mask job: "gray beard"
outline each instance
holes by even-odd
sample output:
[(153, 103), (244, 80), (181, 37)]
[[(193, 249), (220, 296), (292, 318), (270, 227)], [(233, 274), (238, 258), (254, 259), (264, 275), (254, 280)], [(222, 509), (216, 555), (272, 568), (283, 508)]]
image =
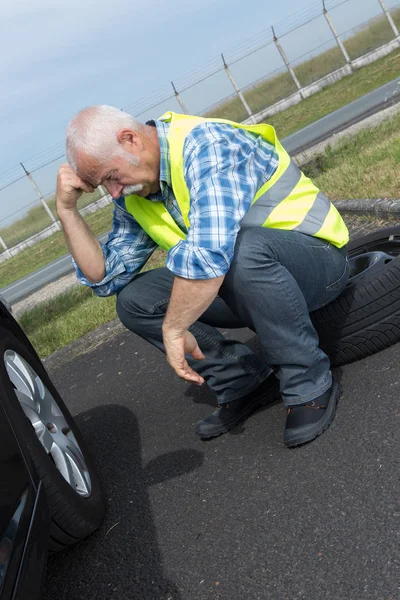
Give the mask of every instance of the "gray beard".
[(122, 192), (121, 192), (124, 197), (134, 194), (143, 190), (143, 184), (137, 184), (135, 185), (125, 186), (122, 190)]

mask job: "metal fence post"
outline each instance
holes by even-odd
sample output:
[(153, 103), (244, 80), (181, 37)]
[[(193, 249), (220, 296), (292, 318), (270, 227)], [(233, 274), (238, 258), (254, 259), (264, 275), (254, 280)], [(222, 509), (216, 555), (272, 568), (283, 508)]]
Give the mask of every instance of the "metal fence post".
[(323, 6), (323, 13), (327, 22), (336, 41), (345, 59), (351, 70), (352, 70), (352, 62), (348, 53), (343, 43), (339, 37), (331, 19), (327, 9), (325, 5), (325, 0), (322, 0)]
[(25, 167), (22, 162), (20, 164), (33, 187), (37, 195), (45, 209), (52, 223), (55, 224), (57, 229), (61, 230), (60, 224), (58, 222), (55, 218), (46, 202), (43, 197), (33, 178), (30, 173), (29, 173)]
[(174, 83), (171, 80), (171, 84), (175, 95), (182, 109), (185, 114), (189, 114), (188, 110), (187, 110), (185, 105), (178, 92), (175, 87)]
[(390, 12), (386, 7), (383, 0), (378, 0), (379, 3), (383, 11), (387, 18), (396, 38), (399, 38), (400, 36), (398, 29), (394, 21)]
[(257, 123), (249, 106), (243, 94), (237, 84), (225, 60), (223, 53), (221, 53), (223, 64), (225, 71), (235, 90), (245, 109), (249, 116), (252, 123), (255, 124)]
[(301, 85), (293, 69), (290, 64), (286, 55), (282, 47), (279, 42), (274, 30), (273, 25), (271, 28), (272, 30), (274, 42), (290, 74), (297, 87), (303, 100), (305, 97)]

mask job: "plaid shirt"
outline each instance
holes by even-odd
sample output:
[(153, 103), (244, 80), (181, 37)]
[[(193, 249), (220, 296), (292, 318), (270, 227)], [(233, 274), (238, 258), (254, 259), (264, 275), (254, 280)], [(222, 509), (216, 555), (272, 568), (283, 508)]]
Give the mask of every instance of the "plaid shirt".
[[(156, 125), (160, 146), (160, 192), (147, 196), (151, 201), (164, 203), (168, 211), (187, 238), (181, 241), (169, 251), (166, 265), (174, 274), (187, 279), (207, 279), (219, 277), (227, 273), (233, 257), (235, 243), (241, 220), (249, 208), (257, 191), (274, 173), (278, 165), (278, 156), (274, 147), (259, 136), (254, 135), (226, 124), (208, 122), (198, 125), (190, 132), (185, 141), (183, 155), (185, 180), (190, 193), (189, 231), (185, 226), (180, 209), (172, 191), (169, 148), (167, 140), (169, 125), (160, 121), (148, 123)], [(79, 281), (91, 287), (98, 296), (106, 296), (115, 294), (131, 281), (142, 268), (157, 246), (126, 209), (124, 199), (122, 196), (114, 202), (113, 226), (107, 242), (102, 245), (105, 262), (105, 277), (100, 283), (91, 284), (75, 264)]]

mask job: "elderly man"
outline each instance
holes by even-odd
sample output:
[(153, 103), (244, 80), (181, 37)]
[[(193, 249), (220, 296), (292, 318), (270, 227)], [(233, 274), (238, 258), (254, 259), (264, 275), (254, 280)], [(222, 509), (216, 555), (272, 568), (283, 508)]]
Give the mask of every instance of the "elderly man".
[[(166, 353), (168, 362), (180, 377), (201, 386), (205, 381), (216, 394), (217, 410), (196, 424), (196, 434), (208, 439), (230, 430), (260, 404), (278, 375), (282, 399), (288, 410), (283, 440), (289, 448), (311, 441), (328, 428), (334, 418), (341, 387), (332, 377), (329, 360), (320, 347), (308, 313), (337, 298), (348, 278), (347, 229), (335, 207), (294, 164), (269, 125), (246, 126), (228, 121), (168, 113), (159, 119), (141, 125), (130, 115), (110, 106), (95, 106), (83, 110), (71, 120), (67, 132), (67, 163), (60, 168), (57, 186), (57, 211), (82, 284), (90, 286), (99, 297), (117, 293), (117, 314), (126, 327)], [(77, 202), (83, 191), (90, 192), (102, 184), (114, 199), (113, 229), (106, 244), (99, 243), (78, 213)], [(261, 361), (245, 344), (226, 339), (216, 328), (248, 327), (258, 334), (264, 354)], [(139, 272), (158, 245), (168, 251), (166, 267), (143, 273)]]

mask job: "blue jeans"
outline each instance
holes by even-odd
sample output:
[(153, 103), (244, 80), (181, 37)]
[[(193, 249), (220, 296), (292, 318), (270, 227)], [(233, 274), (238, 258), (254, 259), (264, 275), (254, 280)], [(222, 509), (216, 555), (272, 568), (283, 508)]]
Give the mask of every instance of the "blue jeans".
[[(335, 299), (347, 284), (349, 267), (346, 248), (338, 249), (326, 241), (296, 232), (265, 228), (245, 228), (240, 231), (236, 242), (234, 257), (218, 296), (201, 317), (190, 328), (206, 358), (201, 362), (188, 357), (189, 364), (200, 374), (215, 393), (219, 403), (230, 402), (243, 396), (257, 387), (274, 369), (280, 372), (280, 386), (283, 402), (287, 405), (300, 404), (314, 399), (328, 389), (332, 382), (329, 359), (319, 347), (318, 336), (310, 320), (309, 312), (321, 307)], [(174, 276), (167, 268), (160, 268), (136, 276), (118, 295), (117, 311), (121, 321), (126, 327), (163, 351), (162, 325), (169, 302)], [(247, 327), (258, 335), (263, 352), (263, 359), (258, 358), (246, 344), (226, 339), (217, 328), (229, 329)]]

